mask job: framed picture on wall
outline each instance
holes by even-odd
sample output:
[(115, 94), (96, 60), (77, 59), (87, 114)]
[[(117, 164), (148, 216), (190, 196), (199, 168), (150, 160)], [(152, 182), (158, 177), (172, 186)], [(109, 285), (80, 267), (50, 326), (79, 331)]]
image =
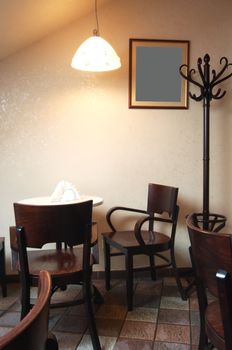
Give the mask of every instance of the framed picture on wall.
[(188, 109), (188, 82), (182, 78), (179, 72), (180, 65), (189, 65), (189, 41), (181, 40), (166, 40), (144, 39), (129, 39), (129, 108), (171, 108)]

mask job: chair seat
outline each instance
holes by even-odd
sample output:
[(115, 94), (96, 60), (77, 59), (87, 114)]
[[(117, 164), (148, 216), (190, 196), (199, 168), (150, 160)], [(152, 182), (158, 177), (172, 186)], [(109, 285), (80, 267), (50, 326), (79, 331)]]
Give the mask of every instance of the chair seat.
[[(134, 231), (118, 231), (114, 232), (104, 232), (102, 235), (108, 240), (109, 240), (112, 245), (116, 247), (120, 247), (121, 246), (127, 249), (131, 249), (136, 250), (137, 247), (139, 250), (140, 255), (142, 247), (137, 240), (134, 234)], [(143, 238), (146, 245), (144, 248), (145, 251), (149, 251), (149, 246), (151, 246), (151, 248), (154, 244), (156, 247), (156, 251), (158, 251), (158, 247), (162, 248), (162, 250), (167, 249), (169, 249), (170, 241), (170, 237), (162, 233), (158, 232), (154, 232), (154, 239), (151, 240), (149, 232), (144, 230), (142, 233)]]
[[(61, 250), (61, 251), (53, 249), (44, 249), (28, 251), (29, 270), (30, 274), (38, 276), (40, 271), (45, 269), (50, 272), (51, 278), (60, 277), (64, 274), (66, 278), (67, 273), (71, 274), (75, 274), (79, 271), (83, 271), (83, 267), (82, 256), (83, 252), (82, 248), (77, 248), (69, 249), (65, 250)], [(91, 266), (93, 262), (91, 258)]]
[(218, 301), (215, 301), (210, 303), (207, 307), (205, 315), (206, 331), (209, 338), (215, 347), (220, 349), (224, 348), (224, 343), (225, 345), (224, 338), (224, 333), (222, 320), (221, 315), (220, 306)]

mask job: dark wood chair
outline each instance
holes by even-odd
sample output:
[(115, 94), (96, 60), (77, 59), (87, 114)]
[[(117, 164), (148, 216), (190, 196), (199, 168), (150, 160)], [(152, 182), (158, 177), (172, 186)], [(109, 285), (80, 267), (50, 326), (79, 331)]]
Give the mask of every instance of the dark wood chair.
[(191, 258), (194, 271), (200, 312), (200, 332), (199, 349), (208, 349), (212, 345), (219, 350), (232, 350), (232, 283), (231, 279), (232, 273), (232, 235), (228, 234), (205, 231), (196, 224), (197, 222), (196, 214), (192, 214), (188, 216), (186, 221), (191, 244), (190, 249)]
[[(92, 267), (94, 260), (91, 253), (91, 248), (92, 236), (91, 232), (92, 226), (92, 201), (72, 204), (30, 205), (18, 203), (14, 203), (14, 207), (17, 233), (17, 246), (19, 257), (19, 270), (22, 288), (22, 318), (28, 313), (31, 307), (30, 300), (30, 286), (38, 286), (38, 281), (39, 271), (45, 269), (49, 271), (52, 281), (52, 294), (58, 289), (64, 289), (70, 284), (75, 284), (82, 285), (82, 298), (78, 300), (71, 300), (64, 303), (52, 303), (50, 307), (61, 307), (75, 305), (82, 303), (85, 304), (91, 338), (95, 350), (101, 349), (96, 327), (92, 302), (93, 290), (91, 281), (92, 271)], [(45, 249), (44, 244), (53, 243), (55, 244), (53, 249)], [(33, 250), (29, 248), (38, 248)]]
[[(125, 255), (126, 284), (127, 290), (127, 302), (128, 310), (133, 310), (133, 275), (134, 271), (142, 269), (133, 267), (133, 257), (136, 255), (145, 255), (149, 257), (149, 267), (152, 279), (156, 280), (156, 269), (172, 266), (175, 274), (179, 290), (182, 291), (182, 286), (180, 281), (175, 259), (174, 248), (175, 237), (179, 208), (177, 204), (178, 188), (150, 183), (148, 187), (147, 209), (145, 210), (119, 206), (111, 208), (107, 213), (106, 218), (109, 225), (112, 231), (103, 233), (105, 265), (105, 275), (106, 289), (110, 290), (111, 258), (116, 256)], [(117, 212), (124, 212), (139, 214), (139, 219), (137, 216), (135, 226), (130, 230), (118, 231), (113, 223), (113, 215)], [(154, 257), (159, 257), (163, 263), (157, 265)], [(161, 253), (169, 250), (170, 257)], [(161, 227), (162, 231), (159, 230)]]
[(58, 344), (56, 339), (54, 335), (48, 333), (49, 309), (49, 305), (51, 293), (51, 279), (49, 273), (46, 271), (41, 271), (39, 275), (39, 284), (38, 297), (35, 304), (29, 313), (11, 330), (3, 336), (0, 337), (0, 350), (14, 350), (18, 349), (31, 350), (58, 350)]

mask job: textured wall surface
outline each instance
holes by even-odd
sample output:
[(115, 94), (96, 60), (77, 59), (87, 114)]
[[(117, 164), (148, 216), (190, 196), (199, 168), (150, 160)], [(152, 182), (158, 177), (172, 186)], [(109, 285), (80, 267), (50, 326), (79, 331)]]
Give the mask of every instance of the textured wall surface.
[[(194, 0), (116, 0), (102, 6), (99, 16), (101, 35), (112, 44), (121, 58), (122, 68), (116, 71), (101, 73), (88, 73), (73, 70), (70, 66), (71, 59), (78, 45), (92, 33), (94, 20), (92, 14), (84, 17), (64, 29), (49, 36), (0, 62), (0, 207), (0, 234), (6, 236), (8, 270), (10, 273), (9, 225), (14, 225), (13, 202), (24, 198), (51, 194), (58, 182), (63, 179), (75, 184), (80, 193), (91, 194), (103, 197), (104, 204), (94, 209), (94, 216), (98, 220), (99, 232), (106, 230), (105, 213), (109, 207), (120, 204), (137, 207), (146, 207), (147, 183), (155, 182), (179, 187), (180, 218), (177, 229), (176, 252), (178, 263), (183, 266), (189, 264), (188, 249), (189, 242), (185, 226), (185, 215), (191, 211), (202, 209), (202, 104), (191, 101), (188, 110), (128, 109), (128, 80), (129, 38), (141, 38), (190, 40), (190, 67), (195, 68), (198, 57), (210, 54), (212, 67), (218, 71), (220, 58), (225, 55), (232, 62), (231, 38), (232, 34), (231, 19), (232, 4), (230, 0)], [(226, 96), (220, 101), (213, 101), (211, 105), (211, 159), (210, 210), (228, 216), (228, 231), (231, 230), (232, 192), (230, 181), (232, 173), (231, 159), (232, 83), (232, 78), (221, 86), (227, 90)], [(118, 261), (114, 268), (120, 268), (122, 262)], [(99, 268), (103, 269), (101, 256)]]

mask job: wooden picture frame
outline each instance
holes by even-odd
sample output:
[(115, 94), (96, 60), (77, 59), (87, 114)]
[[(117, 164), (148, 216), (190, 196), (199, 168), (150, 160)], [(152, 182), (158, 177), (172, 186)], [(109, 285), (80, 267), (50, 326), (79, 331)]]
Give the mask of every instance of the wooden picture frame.
[(188, 82), (182, 78), (179, 72), (180, 65), (189, 65), (189, 41), (185, 40), (166, 40), (144, 39), (129, 39), (129, 108), (165, 108), (188, 109)]

